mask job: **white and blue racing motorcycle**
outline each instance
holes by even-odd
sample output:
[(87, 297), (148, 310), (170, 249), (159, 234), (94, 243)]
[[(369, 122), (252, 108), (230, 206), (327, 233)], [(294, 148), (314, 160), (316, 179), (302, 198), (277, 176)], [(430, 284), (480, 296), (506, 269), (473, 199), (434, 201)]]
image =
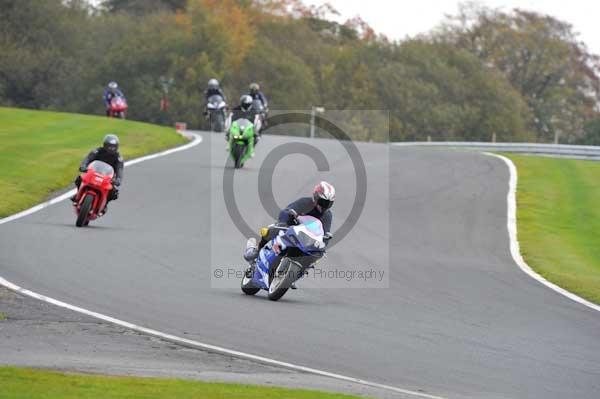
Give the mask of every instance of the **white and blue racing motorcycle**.
[[(259, 252), (258, 256), (251, 266), (246, 270), (241, 283), (241, 290), (248, 295), (254, 295), (262, 289), (268, 292), (268, 298), (276, 302), (284, 295), (294, 282), (301, 278), (315, 263), (325, 255), (326, 241), (331, 238), (331, 234), (325, 234), (320, 220), (311, 216), (297, 216), (295, 225), (273, 224), (261, 231), (261, 235), (270, 239)], [(255, 241), (252, 237), (248, 242), (247, 248), (255, 245)]]

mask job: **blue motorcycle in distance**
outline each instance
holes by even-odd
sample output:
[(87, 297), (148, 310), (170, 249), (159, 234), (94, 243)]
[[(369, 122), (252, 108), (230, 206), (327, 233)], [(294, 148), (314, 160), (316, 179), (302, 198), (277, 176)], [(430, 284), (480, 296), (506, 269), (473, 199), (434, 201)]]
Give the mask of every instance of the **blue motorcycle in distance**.
[[(295, 282), (303, 276), (308, 268), (312, 267), (325, 253), (326, 241), (331, 238), (330, 234), (325, 234), (320, 220), (311, 216), (297, 216), (295, 225), (290, 226), (279, 224), (273, 224), (261, 230), (261, 235), (270, 239), (265, 246), (261, 249), (255, 262), (244, 274), (241, 284), (242, 291), (248, 295), (254, 295), (262, 289), (268, 292), (268, 299), (275, 301), (279, 300)], [(256, 248), (256, 242), (254, 238), (249, 238), (246, 250)], [(280, 249), (278, 255), (274, 249), (274, 245)]]

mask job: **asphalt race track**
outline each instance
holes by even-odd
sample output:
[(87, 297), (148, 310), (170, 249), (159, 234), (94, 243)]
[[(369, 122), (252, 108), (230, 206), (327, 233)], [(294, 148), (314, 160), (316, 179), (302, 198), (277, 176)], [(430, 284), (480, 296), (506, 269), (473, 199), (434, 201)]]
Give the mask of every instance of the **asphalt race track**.
[[(127, 167), (121, 198), (110, 206), (107, 216), (80, 230), (68, 200), (29, 216), (0, 226), (0, 276), (15, 284), (68, 303), (171, 334), (266, 357), (398, 387), (450, 398), (600, 398), (600, 314), (565, 298), (523, 274), (510, 257), (506, 220), (507, 166), (500, 160), (477, 153), (359, 144), (368, 172), (368, 194), (364, 211), (350, 234), (329, 251), (327, 263), (340, 266), (389, 265), (389, 288), (313, 288), (328, 284), (344, 287), (345, 281), (318, 281), (309, 277), (277, 303), (268, 301), (262, 293), (253, 298), (241, 294), (236, 278), (227, 281), (233, 288), (213, 288), (225, 280), (214, 280), (214, 268), (243, 269), (241, 254), (246, 241), (225, 210), (221, 185), (226, 156), (223, 137), (204, 134), (204, 142), (192, 149)], [(274, 172), (275, 199), (282, 205), (309, 192), (317, 180), (325, 178), (337, 186), (334, 231), (350, 212), (356, 189), (352, 165), (340, 144), (330, 140), (302, 141), (319, 147), (327, 157), (332, 172), (320, 172), (306, 156), (293, 155), (280, 162)], [(271, 221), (258, 199), (257, 182), (260, 164), (270, 150), (290, 139), (268, 136), (257, 146), (257, 156), (235, 175), (236, 199), (248, 224), (257, 227)]]

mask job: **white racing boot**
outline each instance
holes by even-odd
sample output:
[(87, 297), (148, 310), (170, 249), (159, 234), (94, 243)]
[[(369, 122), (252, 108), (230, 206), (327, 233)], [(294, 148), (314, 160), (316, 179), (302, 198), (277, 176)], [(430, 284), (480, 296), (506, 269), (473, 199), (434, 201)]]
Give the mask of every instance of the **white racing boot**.
[(243, 256), (245, 260), (249, 262), (253, 262), (257, 257), (258, 256), (258, 252), (256, 240), (254, 237), (250, 237), (247, 242), (245, 251)]
[(243, 257), (250, 265), (246, 270), (246, 278), (252, 278), (256, 264), (256, 260), (258, 256), (258, 251), (256, 242), (255, 238), (252, 237), (248, 239), (246, 246)]

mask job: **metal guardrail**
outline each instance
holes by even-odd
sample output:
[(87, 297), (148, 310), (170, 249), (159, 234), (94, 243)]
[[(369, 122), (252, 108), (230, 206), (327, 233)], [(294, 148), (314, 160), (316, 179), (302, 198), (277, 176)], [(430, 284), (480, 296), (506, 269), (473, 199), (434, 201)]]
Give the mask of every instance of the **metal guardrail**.
[(600, 160), (600, 146), (590, 146), (551, 144), (523, 143), (500, 143), (478, 142), (397, 142), (392, 145), (399, 146), (414, 146), (431, 147), (454, 148), (460, 148), (481, 151), (507, 152), (532, 154), (550, 156), (556, 156), (574, 158)]

